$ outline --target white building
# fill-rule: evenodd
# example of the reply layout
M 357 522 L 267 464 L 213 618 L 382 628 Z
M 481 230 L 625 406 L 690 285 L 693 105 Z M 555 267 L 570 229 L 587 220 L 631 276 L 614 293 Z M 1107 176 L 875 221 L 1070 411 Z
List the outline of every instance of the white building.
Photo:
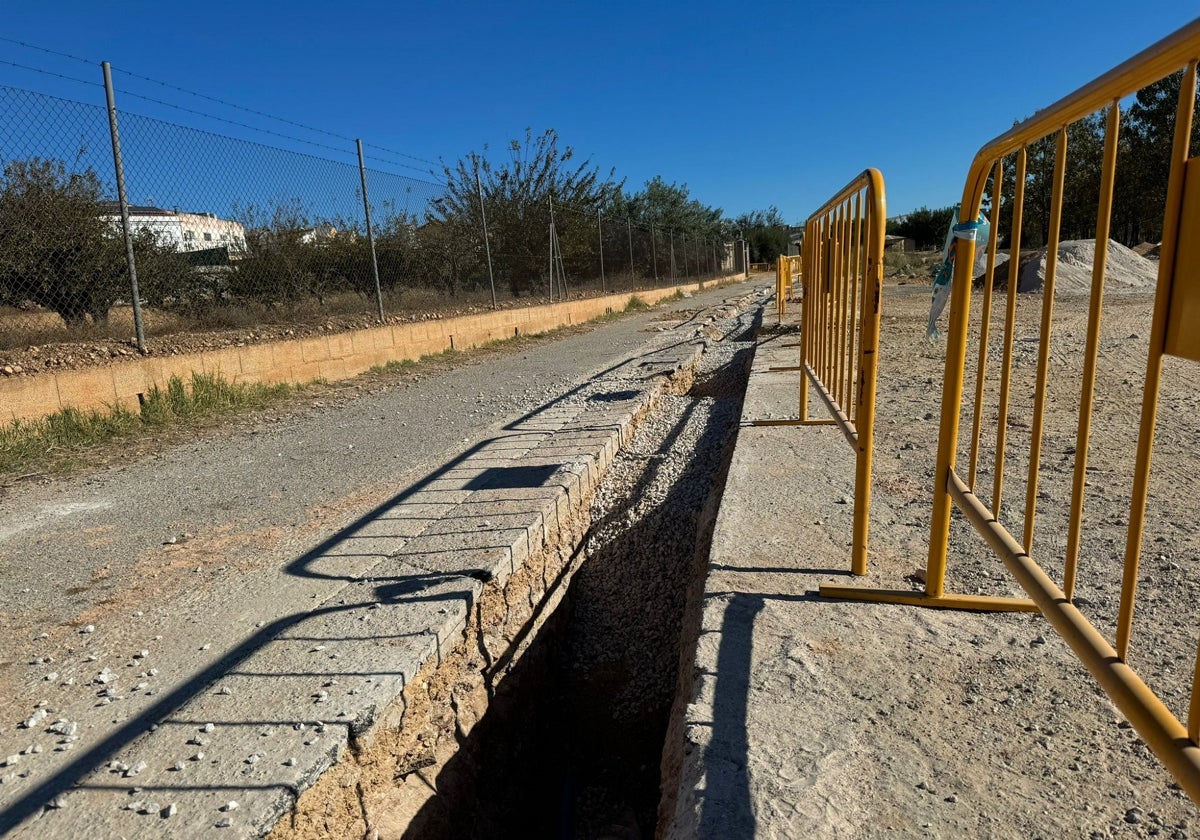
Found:
M 211 213 L 192 213 L 176 212 L 180 227 L 183 251 L 193 251 L 214 248 L 227 248 L 231 256 L 243 254 L 247 251 L 245 227 L 239 222 L 219 218 Z
M 130 206 L 129 210 L 130 225 L 135 232 L 147 230 L 153 234 L 160 245 L 169 246 L 180 252 L 193 252 L 225 249 L 230 257 L 241 256 L 247 249 L 245 228 L 241 223 L 220 218 L 211 213 L 190 213 L 147 206 Z M 119 231 L 121 224 L 120 210 L 112 203 L 105 206 L 104 218 Z

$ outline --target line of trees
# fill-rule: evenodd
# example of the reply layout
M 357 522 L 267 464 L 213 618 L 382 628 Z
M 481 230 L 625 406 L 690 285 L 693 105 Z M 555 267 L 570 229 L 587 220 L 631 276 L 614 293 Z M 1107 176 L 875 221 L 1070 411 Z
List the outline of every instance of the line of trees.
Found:
M 886 233 L 912 238 L 917 250 L 931 250 L 941 247 L 957 208 L 953 206 L 933 209 L 923 206 L 902 217 L 888 220 Z
M 385 207 L 374 228 L 381 285 L 385 294 L 408 288 L 431 288 L 451 296 L 489 284 L 480 199 L 486 208 L 491 256 L 497 287 L 515 296 L 543 294 L 550 278 L 549 239 L 551 211 L 568 283 L 598 280 L 602 258 L 606 274 L 645 279 L 697 276 L 718 270 L 730 240 L 738 231 L 749 238 L 755 259 L 773 259 L 788 243 L 776 208 L 732 220 L 691 196 L 687 186 L 654 178 L 636 191 L 560 144 L 556 132 L 530 133 L 510 143 L 499 163 L 475 152 L 443 168 L 443 190 L 420 216 Z M 137 229 L 134 246 L 141 298 L 153 307 L 197 314 L 212 306 L 250 302 L 280 308 L 349 292 L 374 299 L 374 278 L 365 230 L 357 220 L 317 217 L 298 201 L 266 207 L 232 207 L 232 216 L 245 226 L 245 247 L 229 251 L 183 252 L 150 224 Z M 71 171 L 63 162 L 35 158 L 9 161 L 0 176 L 0 304 L 41 307 L 58 313 L 69 326 L 105 322 L 113 305 L 130 299 L 125 247 L 110 199 L 95 171 Z

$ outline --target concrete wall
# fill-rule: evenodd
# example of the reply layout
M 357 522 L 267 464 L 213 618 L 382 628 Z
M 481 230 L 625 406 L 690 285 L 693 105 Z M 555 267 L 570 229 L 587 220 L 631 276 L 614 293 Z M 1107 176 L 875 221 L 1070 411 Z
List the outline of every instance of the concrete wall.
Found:
M 300 383 L 322 378 L 332 381 L 348 378 L 392 360 L 416 359 L 453 348 L 461 350 L 493 341 L 546 331 L 583 322 L 626 307 L 631 293 L 429 321 L 382 326 L 363 330 L 172 356 L 146 356 L 104 367 L 0 379 L 0 422 L 41 417 L 67 407 L 97 409 L 117 404 L 136 410 L 139 396 L 156 385 L 163 388 L 173 375 L 188 380 L 193 372 L 217 373 L 234 382 Z M 647 303 L 655 303 L 679 290 L 696 290 L 697 283 L 642 291 L 634 293 Z

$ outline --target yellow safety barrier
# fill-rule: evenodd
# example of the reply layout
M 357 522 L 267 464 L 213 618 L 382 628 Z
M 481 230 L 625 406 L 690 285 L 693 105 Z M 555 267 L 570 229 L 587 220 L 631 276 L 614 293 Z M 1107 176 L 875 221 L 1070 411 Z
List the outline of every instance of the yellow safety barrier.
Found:
M 962 226 L 956 244 L 925 594 L 822 586 L 821 593 L 835 597 L 971 609 L 1037 609 L 1047 618 L 1193 800 L 1200 801 L 1200 655 L 1196 661 L 1186 727 L 1127 664 L 1131 635 L 1164 354 L 1200 362 L 1200 158 L 1189 157 L 1200 48 L 1200 19 L 986 144 L 973 160 L 964 188 L 959 218 L 977 219 L 991 174 L 991 232 L 980 309 L 968 467 L 965 478 L 957 466 L 976 248 L 970 225 Z M 1177 105 L 1155 299 L 1128 522 L 1115 647 L 1072 604 L 1078 565 L 1105 273 L 1116 171 L 1121 99 L 1182 69 L 1183 77 Z M 1096 221 L 1097 250 L 1093 266 L 1080 398 L 1076 418 L 1071 495 L 1061 589 L 1032 557 L 1045 419 L 1055 284 L 1067 151 L 1067 126 L 1104 109 L 1107 117 Z M 1056 145 L 1022 534 L 1018 540 L 1000 522 L 1014 353 L 1015 313 L 1028 147 L 1053 135 Z M 1000 207 L 999 192 L 1006 166 L 1016 168 L 1007 288 L 990 505 L 976 494 L 989 347 L 989 326 Z M 952 507 L 956 506 L 1004 563 L 1031 600 L 946 594 L 945 584 Z
M 777 314 L 780 323 L 786 314 L 786 304 L 791 298 L 795 282 L 801 275 L 802 258 L 798 256 L 778 255 L 776 269 L 776 292 Z
M 866 574 L 877 357 L 881 301 L 886 210 L 884 181 L 880 171 L 868 168 L 807 219 L 803 251 L 801 360 L 802 368 L 799 417 L 802 424 L 815 423 L 808 418 L 808 385 L 810 379 L 833 419 L 837 424 L 856 453 L 855 498 L 851 565 L 855 574 Z

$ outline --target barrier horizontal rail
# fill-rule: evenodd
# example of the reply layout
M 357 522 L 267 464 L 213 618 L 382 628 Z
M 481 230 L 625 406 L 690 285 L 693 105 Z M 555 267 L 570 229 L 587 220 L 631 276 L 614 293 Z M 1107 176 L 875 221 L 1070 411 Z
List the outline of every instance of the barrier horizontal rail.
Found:
M 971 221 L 956 226 L 948 332 L 925 593 L 822 586 L 822 594 L 855 599 L 974 609 L 1039 609 L 1193 800 L 1200 802 L 1200 656 L 1193 674 L 1186 726 L 1128 664 L 1164 355 L 1200 362 L 1200 286 L 1194 281 L 1200 272 L 1200 159 L 1190 156 L 1200 54 L 1199 19 L 983 146 L 972 162 L 964 186 L 958 218 Z M 1108 250 L 1117 168 L 1122 99 L 1181 72 L 1162 224 L 1162 239 L 1130 497 L 1115 638 L 1111 644 L 1073 603 L 1078 572 Z M 1070 125 L 1104 111 L 1104 147 L 1096 201 L 1095 256 L 1092 267 L 1087 327 L 1071 460 L 1071 490 L 1061 588 L 1033 557 L 1043 442 L 1046 430 L 1051 340 Z M 1046 258 L 1020 539 L 1000 522 L 1013 385 L 1015 319 L 1029 150 L 1036 143 L 1054 142 L 1054 161 L 1046 236 Z M 1030 599 L 993 599 L 990 605 L 975 603 L 977 597 L 945 592 L 952 509 L 957 508 L 1003 562 Z M 990 178 L 990 235 L 987 240 L 966 476 L 958 468 L 977 235 Z M 984 398 L 989 386 L 988 357 L 1000 349 L 990 505 L 975 492 L 983 451 Z M 999 246 L 1000 208 L 1011 200 L 1011 228 L 1003 336 L 997 348 L 990 333 L 992 297 Z M 1004 193 L 1005 171 L 1015 172 L 1011 199 Z

